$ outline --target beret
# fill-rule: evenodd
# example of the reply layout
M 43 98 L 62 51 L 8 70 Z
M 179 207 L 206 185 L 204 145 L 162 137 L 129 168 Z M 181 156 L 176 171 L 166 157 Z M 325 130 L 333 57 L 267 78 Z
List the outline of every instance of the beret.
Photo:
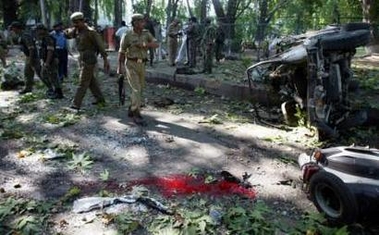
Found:
M 80 20 L 84 20 L 84 16 L 82 12 L 74 12 L 70 17 L 71 21 Z
M 144 19 L 144 15 L 140 14 L 136 13 L 138 14 L 133 14 L 131 18 L 133 20 L 131 21 L 143 20 Z
M 22 29 L 23 27 L 23 26 L 20 22 L 16 21 L 13 21 L 10 26 L 11 28 L 15 28 Z

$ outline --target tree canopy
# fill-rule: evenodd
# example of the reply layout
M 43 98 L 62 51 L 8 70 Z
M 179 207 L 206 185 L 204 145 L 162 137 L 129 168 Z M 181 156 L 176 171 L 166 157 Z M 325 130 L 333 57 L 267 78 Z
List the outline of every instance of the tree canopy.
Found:
M 379 16 L 377 8 L 370 8 L 366 6 L 377 4 L 379 1 L 334 0 L 215 0 L 134 0 L 130 1 L 122 0 L 63 0 L 59 1 L 51 0 L 1 0 L 0 5 L 0 22 L 3 26 L 7 26 L 14 20 L 19 20 L 25 22 L 32 19 L 36 22 L 42 22 L 50 25 L 58 21 L 68 23 L 69 15 L 75 11 L 82 11 L 89 20 L 97 24 L 99 9 L 102 9 L 102 14 L 114 23 L 114 27 L 118 27 L 126 7 L 132 8 L 134 12 L 140 12 L 148 15 L 166 25 L 175 17 L 184 21 L 191 16 L 196 16 L 201 22 L 207 17 L 212 16 L 224 25 L 229 39 L 238 40 L 262 40 L 273 35 L 284 34 L 294 34 L 301 33 L 309 29 L 317 29 L 333 23 L 357 22 L 370 18 L 372 23 L 377 23 Z M 46 22 L 43 22 L 43 13 L 46 14 Z M 372 9 L 369 11 L 362 11 L 362 9 Z

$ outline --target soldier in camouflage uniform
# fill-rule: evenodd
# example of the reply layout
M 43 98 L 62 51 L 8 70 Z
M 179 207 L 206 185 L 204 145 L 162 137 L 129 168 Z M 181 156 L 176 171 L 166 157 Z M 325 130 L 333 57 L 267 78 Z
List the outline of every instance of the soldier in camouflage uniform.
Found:
M 221 62 L 220 61 L 223 57 L 223 50 L 225 38 L 225 33 L 223 29 L 222 23 L 223 22 L 219 21 L 216 32 L 215 45 L 215 57 L 217 62 Z
M 202 40 L 203 54 L 204 61 L 203 62 L 203 72 L 211 74 L 212 72 L 214 48 L 214 47 L 216 35 L 216 27 L 212 24 L 211 19 L 209 19 L 209 18 L 205 20 L 205 28 Z
M 63 97 L 60 80 L 58 76 L 58 61 L 57 54 L 55 50 L 55 38 L 50 35 L 46 27 L 42 24 L 38 24 L 36 28 L 37 38 L 41 40 L 40 51 L 39 56 L 40 54 L 40 59 L 42 64 L 42 68 L 41 75 L 43 79 L 47 83 L 48 87 L 47 96 L 50 98 L 55 98 L 62 99 Z
M 188 26 L 186 30 L 187 38 L 187 49 L 188 63 L 190 68 L 192 68 L 196 67 L 196 54 L 198 41 L 198 31 L 199 29 L 197 23 L 197 19 L 196 17 L 192 17 L 189 19 L 189 23 Z
M 11 30 L 19 37 L 18 41 L 21 46 L 21 49 L 26 56 L 25 61 L 24 71 L 25 83 L 25 88 L 18 93 L 23 94 L 32 91 L 33 87 L 34 80 L 34 76 L 36 73 L 46 85 L 45 81 L 41 77 L 40 71 L 41 71 L 37 50 L 35 43 L 35 40 L 31 33 L 23 29 L 23 25 L 19 22 L 13 22 L 11 25 Z
M 96 100 L 93 104 L 101 105 L 105 105 L 105 100 L 95 76 L 95 70 L 97 62 L 97 52 L 101 55 L 104 61 L 104 70 L 107 74 L 109 71 L 109 64 L 104 44 L 100 36 L 95 29 L 88 26 L 85 22 L 83 13 L 79 12 L 74 12 L 70 18 L 73 24 L 74 28 L 70 28 L 65 31 L 67 38 L 76 38 L 77 48 L 79 52 L 80 74 L 80 83 L 71 106 L 72 109 L 79 110 L 88 87 Z
M 178 45 L 178 39 L 180 27 L 179 20 L 175 19 L 170 23 L 170 24 L 168 28 L 167 36 L 169 52 L 169 65 L 171 66 L 175 66 L 175 61 L 177 53 Z
M 159 45 L 153 36 L 149 31 L 144 29 L 145 20 L 143 14 L 134 14 L 132 17 L 132 22 L 133 30 L 129 31 L 125 34 L 123 36 L 121 40 L 118 58 L 118 67 L 117 72 L 120 74 L 125 74 L 125 76 L 128 80 L 131 91 L 131 104 L 128 111 L 128 116 L 132 118 L 137 125 L 144 125 L 144 121 L 140 113 L 140 110 L 142 102 L 142 93 L 145 86 L 145 64 L 147 60 L 147 50 L 150 48 L 157 48 Z
M 7 43 L 4 36 L 2 32 L 0 30 L 0 59 L 2 63 L 2 66 L 5 67 L 7 66 L 6 61 L 7 47 Z

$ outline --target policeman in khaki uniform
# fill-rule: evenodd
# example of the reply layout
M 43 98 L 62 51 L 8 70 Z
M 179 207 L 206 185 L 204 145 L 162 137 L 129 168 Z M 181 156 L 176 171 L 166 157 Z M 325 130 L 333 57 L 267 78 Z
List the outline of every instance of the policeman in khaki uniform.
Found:
M 174 19 L 169 25 L 167 34 L 169 53 L 169 65 L 171 66 L 175 66 L 175 60 L 177 55 L 178 43 L 178 36 L 180 35 L 179 31 L 180 29 L 180 22 L 178 19 Z
M 40 59 L 42 64 L 42 68 L 41 75 L 48 86 L 48 90 L 47 94 L 49 98 L 53 98 L 62 99 L 63 95 L 60 81 L 58 75 L 58 60 L 57 55 L 55 49 L 55 45 L 56 43 L 54 37 L 50 35 L 47 28 L 42 24 L 38 24 L 36 28 L 37 36 L 38 39 L 41 40 L 40 51 L 39 56 L 40 54 Z
M 96 30 L 90 27 L 86 24 L 84 20 L 84 16 L 82 12 L 74 12 L 70 18 L 73 24 L 74 28 L 71 28 L 65 31 L 67 38 L 76 38 L 77 48 L 79 52 L 80 72 L 80 83 L 73 100 L 71 107 L 72 109 L 79 110 L 81 106 L 84 97 L 88 88 L 89 88 L 96 100 L 93 104 L 101 105 L 105 104 L 105 100 L 95 76 L 95 70 L 97 62 L 97 52 L 101 55 L 104 61 L 104 70 L 107 74 L 109 71 L 109 64 L 106 53 L 104 44 L 102 40 Z
M 37 50 L 34 39 L 30 32 L 24 30 L 23 26 L 20 22 L 14 21 L 10 26 L 11 30 L 19 37 L 18 41 L 21 46 L 21 49 L 26 57 L 25 59 L 24 72 L 25 82 L 25 86 L 23 90 L 18 93 L 24 94 L 32 91 L 33 87 L 34 79 L 34 75 L 36 74 L 40 77 L 44 84 L 48 86 L 44 80 L 42 79 L 40 71 L 41 71 Z
M 145 125 L 140 112 L 142 101 L 142 93 L 145 86 L 145 63 L 147 60 L 147 50 L 150 48 L 157 48 L 159 45 L 149 31 L 144 29 L 145 23 L 144 16 L 141 14 L 134 14 L 132 17 L 132 23 L 133 29 L 124 34 L 121 40 L 118 58 L 118 67 L 117 72 L 120 74 L 125 74 L 125 76 L 128 80 L 131 91 L 131 104 L 128 111 L 128 116 L 132 118 L 137 125 Z

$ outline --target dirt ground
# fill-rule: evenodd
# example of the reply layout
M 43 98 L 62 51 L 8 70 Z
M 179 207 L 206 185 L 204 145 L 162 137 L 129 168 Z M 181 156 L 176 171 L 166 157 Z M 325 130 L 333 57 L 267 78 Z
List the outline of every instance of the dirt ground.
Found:
M 257 194 L 257 199 L 267 202 L 279 217 L 289 221 L 296 221 L 306 212 L 315 212 L 315 209 L 302 190 L 300 179 L 301 172 L 296 163 L 297 156 L 301 153 L 311 151 L 317 142 L 313 133 L 304 127 L 283 129 L 270 127 L 255 120 L 249 104 L 199 92 L 177 89 L 163 84 L 159 85 L 148 84 L 145 92 L 146 104 L 142 113 L 147 121 L 147 126 L 143 127 L 136 125 L 127 116 L 127 105 L 120 107 L 117 93 L 116 78 L 105 75 L 100 72 L 99 75 L 103 91 L 106 95 L 107 104 L 104 108 L 91 105 L 93 96 L 88 92 L 83 104 L 83 109 L 77 114 L 67 110 L 76 88 L 75 74 L 66 79 L 63 83 L 65 99 L 59 100 L 44 99 L 44 88 L 39 85 L 30 101 L 19 103 L 26 100 L 15 91 L 0 91 L 0 100 L 1 128 L 12 127 L 12 131 L 21 137 L 0 139 L 0 186 L 2 190 L 0 197 L 4 198 L 13 195 L 42 200 L 63 198 L 73 186 L 92 185 L 84 196 L 97 196 L 103 182 L 99 177 L 105 171 L 109 172 L 109 178 L 118 185 L 150 176 L 168 176 L 174 174 L 187 174 L 195 169 L 210 172 L 227 171 L 240 178 L 245 173 L 251 174 L 249 181 Z M 57 211 L 52 218 L 50 230 L 52 234 L 89 234 L 118 234 L 113 226 L 105 226 L 96 216 L 96 212 L 77 214 L 69 210 Z M 92 167 L 86 172 L 69 168 L 67 162 L 61 159 L 46 160 L 46 149 L 71 151 L 77 154 L 87 153 L 93 161 Z M 174 101 L 173 105 L 162 107 L 158 104 L 164 97 Z M 22 56 L 11 50 L 10 61 L 21 62 Z M 66 221 L 63 227 L 60 221 Z M 164 66 L 162 61 L 158 66 Z

